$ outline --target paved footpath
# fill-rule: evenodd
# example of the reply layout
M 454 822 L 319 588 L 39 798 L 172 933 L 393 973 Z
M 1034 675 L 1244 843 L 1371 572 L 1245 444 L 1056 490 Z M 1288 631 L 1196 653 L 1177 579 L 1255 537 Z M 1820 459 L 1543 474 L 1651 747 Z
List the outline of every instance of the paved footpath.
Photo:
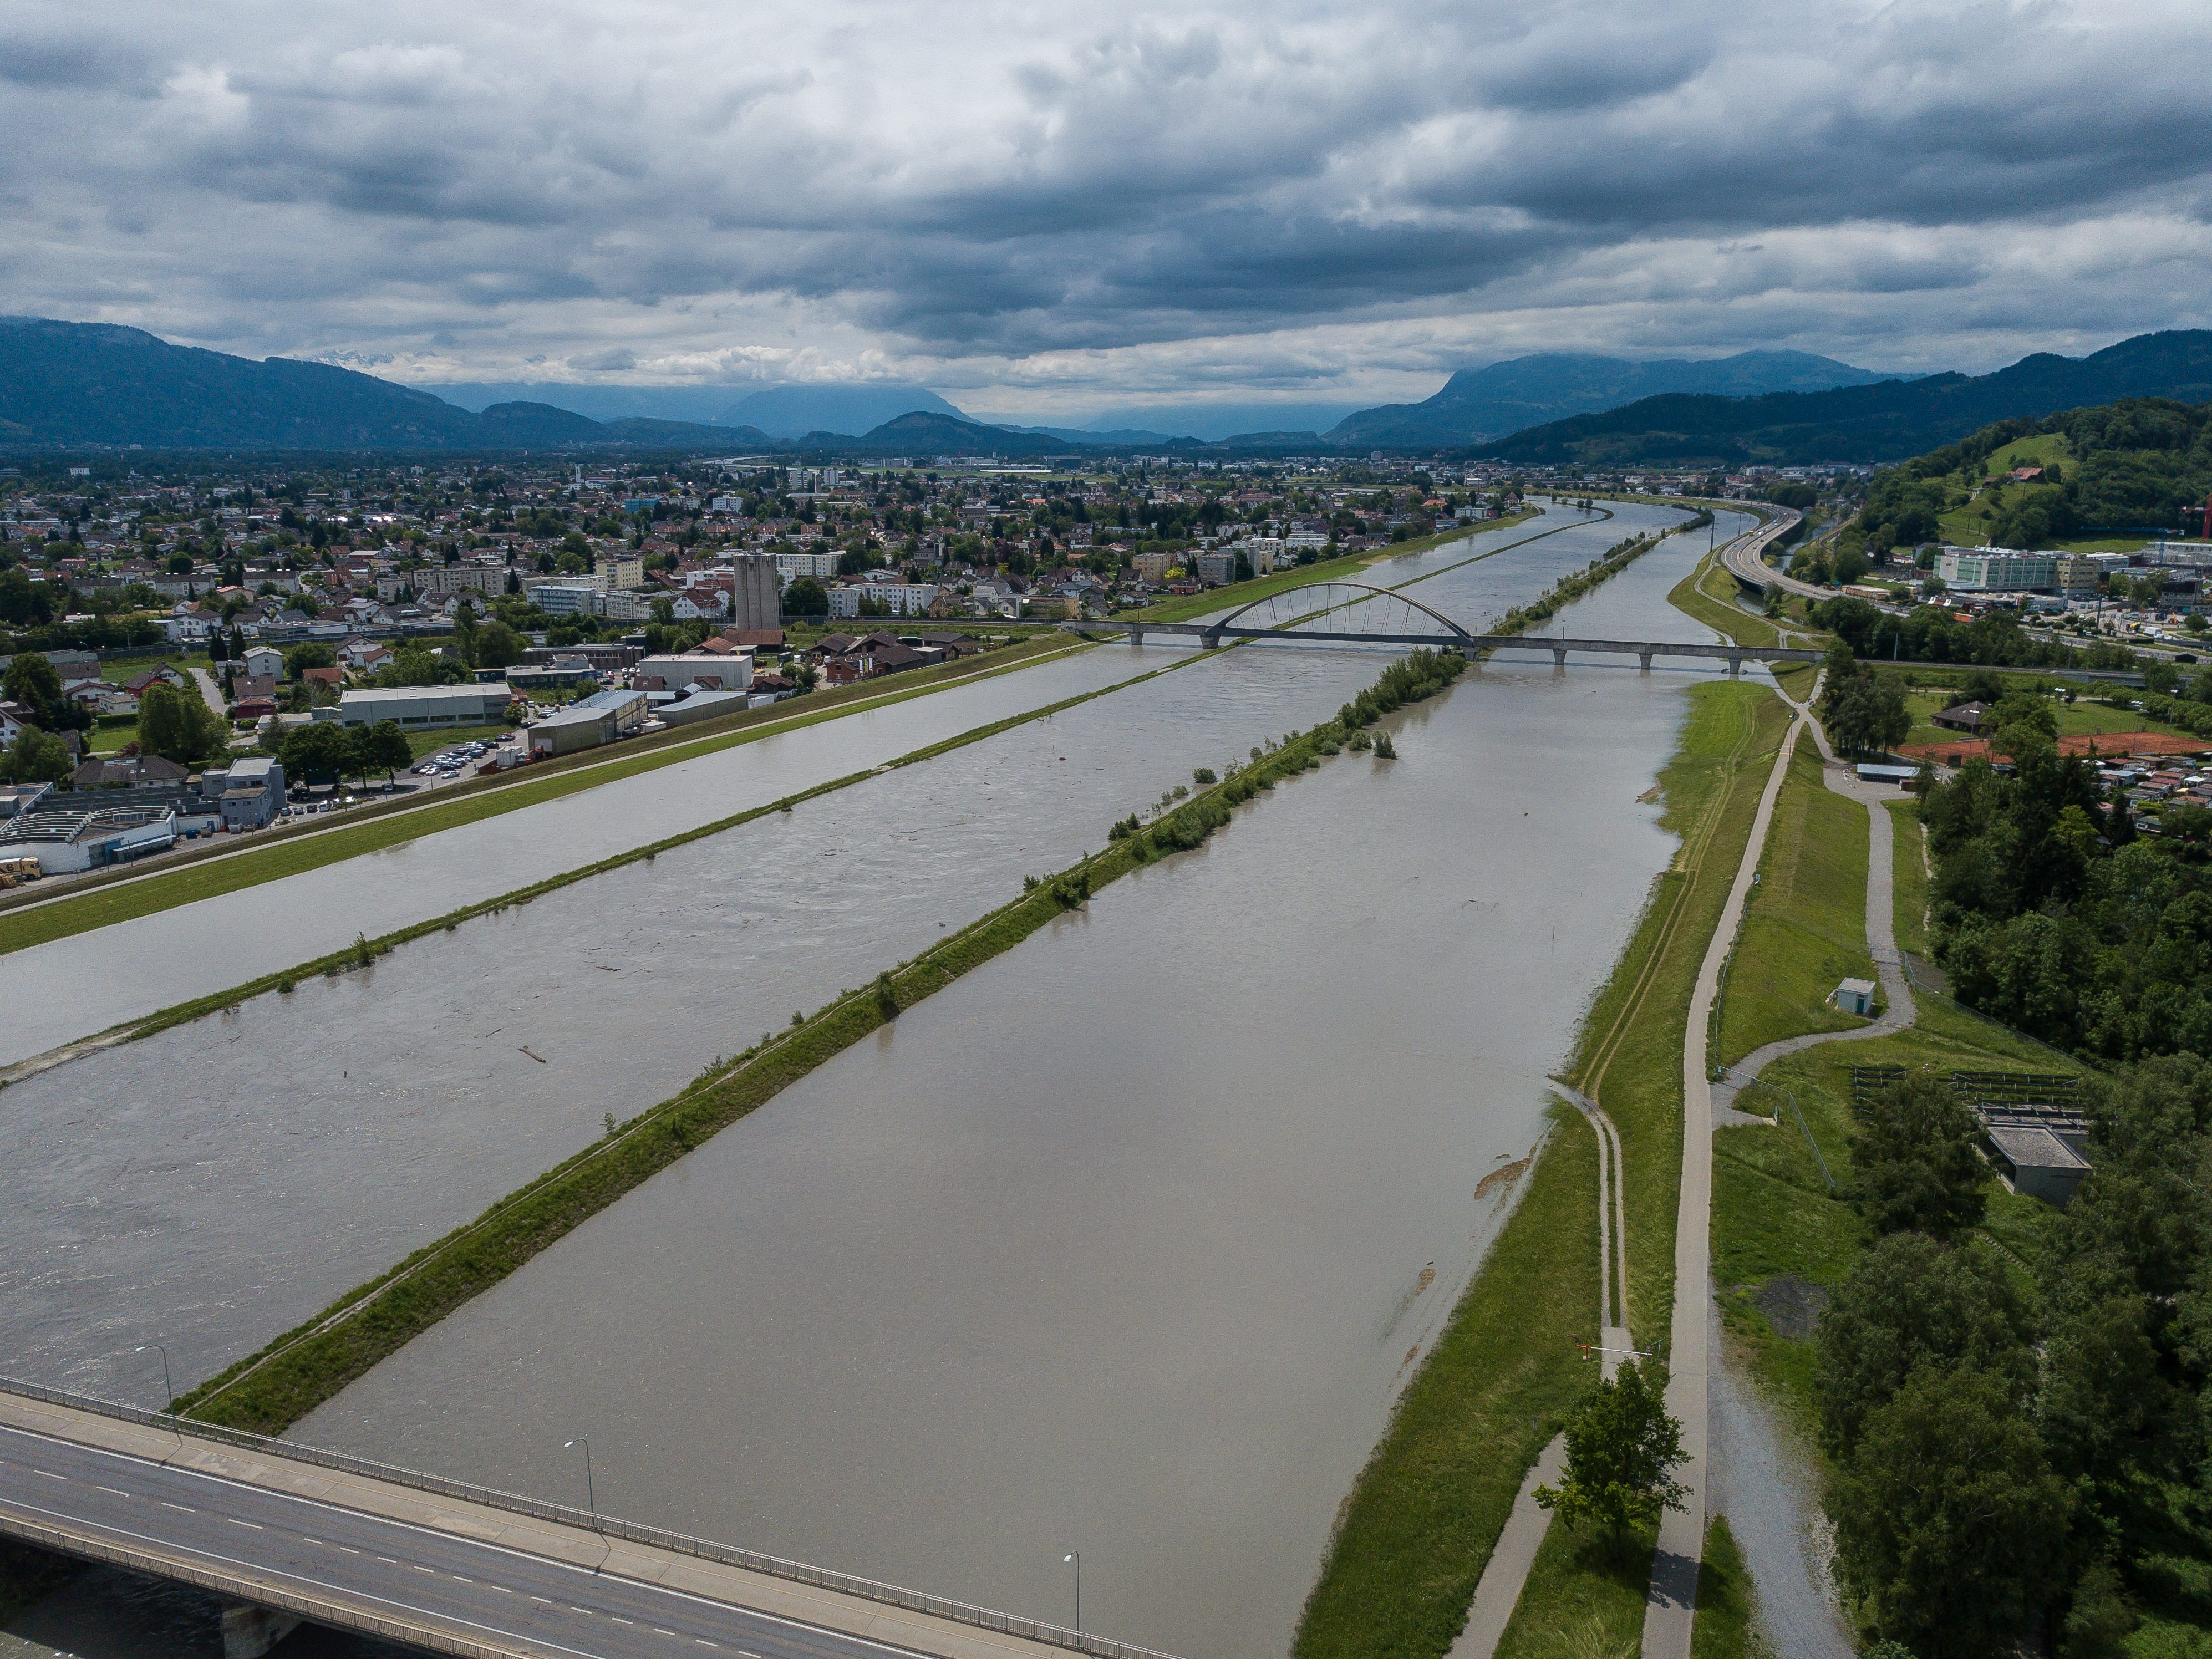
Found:
M 1711 1296 L 1710 1267 L 1713 1102 L 1708 1080 L 1707 1036 L 1723 965 L 1736 937 L 1781 788 L 1807 716 L 1798 707 L 1759 801 L 1741 863 L 1699 970 L 1688 1014 L 1683 1061 L 1683 1162 L 1678 1209 L 1674 1284 L 1667 1407 L 1681 1425 L 1685 1461 L 1676 1473 L 1688 1491 L 1683 1509 L 1662 1516 L 1642 1643 L 1644 1659 L 1690 1659 L 1696 1585 L 1705 1525 L 1710 1414 L 1709 1377 Z
M 1737 1096 L 1758 1079 L 1767 1066 L 1783 1056 L 1832 1042 L 1859 1041 L 1890 1035 L 1913 1025 L 1917 1011 L 1895 939 L 1893 907 L 1894 828 L 1884 802 L 1911 798 L 1905 791 L 1861 782 L 1836 755 L 1818 721 L 1808 721 L 1825 761 L 1824 781 L 1831 792 L 1860 802 L 1869 812 L 1869 868 L 1865 910 L 1867 939 L 1886 1003 L 1883 1013 L 1866 1026 L 1838 1032 L 1815 1033 L 1777 1040 L 1755 1050 L 1728 1069 L 1726 1079 L 1712 1086 L 1713 1101 L 1726 1121 Z
M 1504 1528 L 1482 1574 L 1462 1632 L 1448 1653 L 1447 1659 L 1492 1659 L 1510 1621 L 1554 1514 L 1536 1502 L 1539 1486 L 1556 1485 L 1565 1470 L 1564 1432 L 1547 1445 L 1522 1485 Z M 1626 1316 L 1626 1279 L 1620 1151 L 1617 1129 L 1601 1107 L 1577 1091 L 1555 1079 L 1553 1085 L 1583 1111 L 1598 1142 L 1600 1179 L 1598 1198 L 1601 1375 L 1611 1377 L 1632 1346 Z
M 1864 785 L 1839 761 L 1808 706 L 1791 702 L 1796 714 L 1762 799 L 1735 887 L 1711 944 L 1693 999 L 1684 1058 L 1685 1113 L 1684 1170 L 1678 1228 L 1674 1337 L 1668 1404 L 1683 1425 L 1684 1481 L 1692 1490 L 1685 1510 L 1662 1517 L 1643 1639 L 1644 1659 L 1689 1659 L 1707 1505 L 1711 1332 L 1717 1328 L 1710 1271 L 1711 1135 L 1716 1109 L 1736 1118 L 1728 1104 L 1774 1060 L 1824 1043 L 1883 1036 L 1911 1025 L 1917 1012 L 1894 938 L 1893 828 L 1884 804 L 1901 792 Z M 1739 931 L 1745 902 L 1770 830 L 1771 812 L 1801 729 L 1809 727 L 1824 758 L 1824 781 L 1830 791 L 1862 802 L 1870 816 L 1865 928 L 1887 1005 L 1883 1016 L 1863 1028 L 1784 1039 L 1763 1046 L 1731 1069 L 1725 1084 L 1708 1085 L 1706 1040 L 1721 969 Z M 1840 1625 L 1819 1635 L 1839 1638 Z

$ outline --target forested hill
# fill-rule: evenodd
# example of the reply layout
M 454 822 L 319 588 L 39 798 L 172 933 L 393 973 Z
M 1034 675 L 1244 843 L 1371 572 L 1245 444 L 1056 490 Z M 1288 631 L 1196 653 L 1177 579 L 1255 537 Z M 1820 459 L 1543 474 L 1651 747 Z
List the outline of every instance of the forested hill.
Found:
M 2030 550 L 2056 548 L 2106 529 L 2200 530 L 2202 507 L 2212 492 L 2212 405 L 2133 398 L 2115 404 L 1990 424 L 1964 439 L 1875 474 L 1861 517 L 1844 533 L 1878 560 L 1883 550 L 1938 540 Z M 2015 482 L 2014 471 L 2039 471 L 2040 477 Z
M 1667 395 L 1523 430 L 1478 452 L 1526 464 L 1664 465 L 1698 462 L 1793 464 L 1898 461 L 1951 444 L 1994 422 L 2130 398 L 2162 398 L 2194 404 L 2212 399 L 2212 331 L 2169 331 L 2136 337 L 2079 360 L 2039 353 L 1986 376 L 1946 374 L 1814 392 L 1784 392 L 1749 398 Z

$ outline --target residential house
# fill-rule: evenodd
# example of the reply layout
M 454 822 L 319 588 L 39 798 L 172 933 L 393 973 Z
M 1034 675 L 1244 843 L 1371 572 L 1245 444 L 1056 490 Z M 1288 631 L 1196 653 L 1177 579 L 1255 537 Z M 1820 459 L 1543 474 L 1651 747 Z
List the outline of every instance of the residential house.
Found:
M 112 789 L 172 787 L 184 784 L 188 775 L 187 768 L 158 756 L 143 754 L 137 756 L 104 756 L 87 760 L 72 772 L 68 785 L 71 791 Z

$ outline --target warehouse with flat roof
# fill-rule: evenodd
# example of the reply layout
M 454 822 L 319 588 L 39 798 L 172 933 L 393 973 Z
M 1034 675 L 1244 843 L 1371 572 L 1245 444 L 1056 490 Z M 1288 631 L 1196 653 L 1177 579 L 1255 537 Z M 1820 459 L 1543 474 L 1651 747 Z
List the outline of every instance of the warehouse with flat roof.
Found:
M 364 689 L 344 691 L 336 708 L 319 708 L 313 712 L 317 720 L 333 720 L 349 726 L 368 726 L 388 720 L 410 730 L 451 726 L 470 726 L 497 723 L 503 715 L 511 695 L 503 681 L 497 684 Z
M 607 690 L 583 698 L 536 722 L 527 732 L 531 758 L 540 759 L 598 746 L 634 734 L 643 727 L 647 717 L 647 698 L 642 690 Z

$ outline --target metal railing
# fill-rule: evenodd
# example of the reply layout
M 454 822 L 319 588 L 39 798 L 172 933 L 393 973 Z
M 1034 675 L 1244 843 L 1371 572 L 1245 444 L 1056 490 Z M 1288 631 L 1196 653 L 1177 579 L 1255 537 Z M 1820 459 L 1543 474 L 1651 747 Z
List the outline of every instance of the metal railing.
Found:
M 192 1585 L 236 1601 L 248 1601 L 326 1626 L 358 1632 L 435 1653 L 459 1656 L 461 1659 L 524 1659 L 526 1649 L 494 1646 L 452 1635 L 445 1631 L 368 1614 L 337 1602 L 295 1595 L 252 1580 L 213 1571 L 194 1563 L 143 1550 L 128 1549 L 58 1527 L 33 1523 L 0 1515 L 0 1534 L 72 1556 L 115 1565 L 137 1572 Z
M 0 1376 L 0 1392 L 155 1428 L 207 1442 L 257 1451 L 278 1460 L 333 1469 L 554 1522 L 586 1533 L 633 1542 L 938 1618 L 1104 1659 L 1175 1659 L 1160 1650 L 857 1576 L 645 1525 L 335 1451 Z

